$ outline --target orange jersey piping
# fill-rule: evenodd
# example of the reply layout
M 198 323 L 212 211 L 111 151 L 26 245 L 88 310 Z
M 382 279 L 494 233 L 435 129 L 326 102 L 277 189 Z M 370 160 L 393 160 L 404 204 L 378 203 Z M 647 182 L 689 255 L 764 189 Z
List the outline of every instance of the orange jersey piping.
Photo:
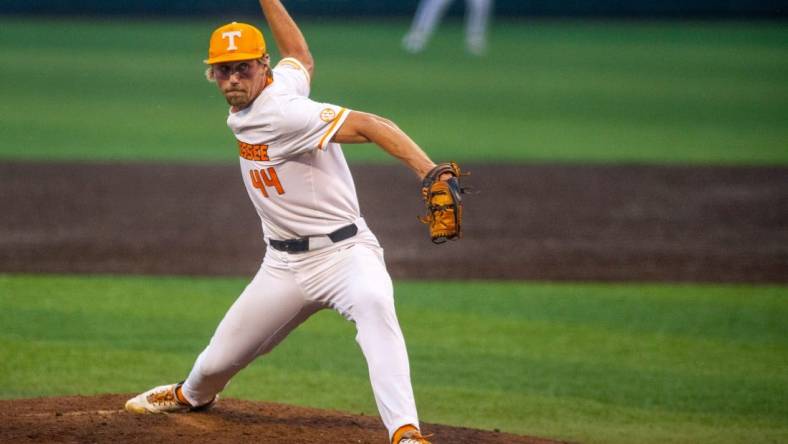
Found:
M 324 149 L 328 142 L 338 129 L 340 124 L 345 120 L 347 113 L 347 108 L 341 108 L 338 114 L 334 119 L 332 123 L 324 134 L 319 143 L 317 148 Z

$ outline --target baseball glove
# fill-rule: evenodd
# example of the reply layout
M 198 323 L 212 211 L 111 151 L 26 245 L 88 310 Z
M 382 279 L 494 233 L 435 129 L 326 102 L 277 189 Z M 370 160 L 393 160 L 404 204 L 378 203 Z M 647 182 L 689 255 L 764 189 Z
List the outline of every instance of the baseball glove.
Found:
M 460 186 L 460 177 L 469 173 L 462 174 L 458 165 L 454 162 L 437 164 L 423 179 L 421 193 L 427 209 L 427 215 L 418 217 L 421 222 L 428 225 L 431 239 L 433 243 L 440 244 L 450 240 L 455 240 L 461 237 L 462 213 L 462 204 L 461 195 L 465 193 L 465 189 Z M 444 173 L 449 173 L 453 176 L 447 180 L 439 180 Z

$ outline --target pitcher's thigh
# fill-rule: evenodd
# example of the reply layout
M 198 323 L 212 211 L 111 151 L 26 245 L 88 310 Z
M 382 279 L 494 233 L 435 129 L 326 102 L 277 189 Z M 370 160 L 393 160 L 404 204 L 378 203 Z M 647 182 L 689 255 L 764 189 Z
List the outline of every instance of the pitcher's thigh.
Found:
M 334 285 L 335 293 L 334 298 L 335 306 L 340 313 L 347 318 L 356 322 L 362 317 L 378 317 L 384 314 L 394 316 L 393 286 L 382 256 L 382 249 L 361 244 L 348 249 L 337 274 L 336 279 L 342 279 L 341 285 Z
M 277 338 L 277 342 L 314 312 L 306 301 L 291 274 L 287 271 L 273 269 L 263 266 L 256 276 L 226 313 L 216 330 L 206 351 L 203 371 L 210 373 L 212 368 L 231 366 L 244 366 L 255 357 L 269 344 Z

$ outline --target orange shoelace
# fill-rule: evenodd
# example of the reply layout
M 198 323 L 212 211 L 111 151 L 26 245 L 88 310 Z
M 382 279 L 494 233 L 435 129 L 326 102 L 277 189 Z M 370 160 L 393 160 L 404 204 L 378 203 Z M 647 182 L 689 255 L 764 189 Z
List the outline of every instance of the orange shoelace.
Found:
M 172 390 L 161 390 L 163 391 L 151 393 L 148 397 L 148 401 L 152 404 L 166 404 L 176 402 L 177 404 L 177 400 L 176 400 Z
M 416 430 L 412 432 L 409 432 L 412 434 L 408 437 L 407 434 L 401 438 L 401 442 L 403 440 L 413 440 L 419 442 L 423 444 L 432 444 L 426 439 L 433 436 L 433 434 L 423 435 L 421 435 L 420 431 Z

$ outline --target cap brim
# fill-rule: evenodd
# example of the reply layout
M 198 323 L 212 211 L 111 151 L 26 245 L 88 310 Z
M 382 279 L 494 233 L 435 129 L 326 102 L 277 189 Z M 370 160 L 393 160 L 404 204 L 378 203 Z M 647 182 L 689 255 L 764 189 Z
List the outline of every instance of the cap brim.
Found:
M 226 54 L 216 57 L 207 59 L 203 61 L 206 64 L 215 64 L 229 62 L 249 60 L 255 60 L 263 57 L 266 54 L 254 53 L 232 53 L 230 54 Z

